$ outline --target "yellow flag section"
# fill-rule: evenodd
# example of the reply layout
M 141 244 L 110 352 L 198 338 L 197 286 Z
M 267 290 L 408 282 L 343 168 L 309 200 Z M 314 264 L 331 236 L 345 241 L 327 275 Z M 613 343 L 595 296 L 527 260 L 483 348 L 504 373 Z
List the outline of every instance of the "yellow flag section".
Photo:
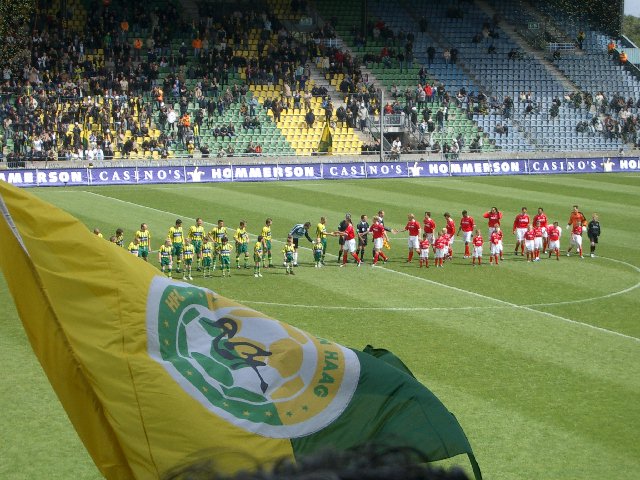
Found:
M 259 314 L 220 297 L 209 291 L 163 278 L 155 268 L 124 250 L 90 233 L 78 220 L 29 194 L 0 181 L 0 249 L 0 263 L 33 348 L 63 406 L 96 465 L 107 479 L 154 479 L 172 467 L 201 457 L 214 458 L 217 470 L 230 473 L 293 455 L 289 437 L 319 430 L 341 413 L 350 399 L 360 371 L 355 368 L 355 379 L 333 379 L 329 390 L 314 395 L 314 389 L 322 388 L 322 369 L 297 369 L 301 363 L 323 365 L 309 358 L 322 350 L 343 366 L 354 361 L 343 347 L 332 344 L 320 350 L 317 339 L 272 319 L 265 330 Z M 307 396 L 303 411 L 293 411 L 293 397 Z M 285 352 L 292 352 L 293 363 L 282 361 Z M 259 368 L 268 362 L 272 369 Z
M 332 154 L 333 149 L 332 146 L 332 134 L 328 122 L 325 123 L 318 147 L 318 152 L 323 153 Z

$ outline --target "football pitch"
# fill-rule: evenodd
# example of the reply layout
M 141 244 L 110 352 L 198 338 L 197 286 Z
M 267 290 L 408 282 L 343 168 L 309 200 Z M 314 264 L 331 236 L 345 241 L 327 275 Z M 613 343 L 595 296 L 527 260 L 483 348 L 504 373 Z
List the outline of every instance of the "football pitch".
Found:
M 243 219 L 254 239 L 269 216 L 273 221 L 275 268 L 262 270 L 263 278 L 253 277 L 253 269 L 236 269 L 233 257 L 231 277 L 202 278 L 199 271 L 192 282 L 324 338 L 361 350 L 368 344 L 393 351 L 457 418 L 467 434 L 486 479 L 535 479 L 637 478 L 640 467 L 640 249 L 637 224 L 640 217 L 640 175 L 600 174 L 580 175 L 251 183 L 31 189 L 33 193 L 77 217 L 90 229 L 99 228 L 107 238 L 119 227 L 124 229 L 127 245 L 142 222 L 147 223 L 152 234 L 152 247 L 156 250 L 177 218 L 182 218 L 186 230 L 201 216 L 208 231 L 219 218 L 233 231 Z M 95 479 L 102 478 L 75 433 L 29 346 L 4 280 L 0 276 L 0 359 L 3 365 L 0 386 L 0 479 Z M 338 240 L 330 236 L 326 268 L 314 268 L 309 241 L 302 239 L 296 276 L 285 275 L 280 251 L 293 224 L 311 221 L 313 233 L 321 215 L 327 217 L 327 230 L 335 230 L 348 211 L 356 224 L 362 213 L 372 219 L 379 209 L 385 210 L 385 225 L 401 231 L 391 237 L 390 262 L 371 269 L 371 241 L 361 268 L 352 263 L 338 269 Z M 543 258 L 532 264 L 513 254 L 512 220 L 524 205 L 532 217 L 541 206 L 551 222 L 557 220 L 564 231 L 574 203 L 589 218 L 597 211 L 603 231 L 595 258 L 590 258 L 585 234 L 585 259 L 565 255 L 570 233 L 563 231 L 561 260 Z M 440 228 L 444 223 L 443 212 L 450 212 L 457 225 L 464 208 L 474 217 L 485 239 L 483 266 L 474 268 L 463 256 L 463 244 L 458 236 L 454 245 L 454 259 L 441 268 L 419 268 L 417 257 L 407 264 L 407 233 L 402 231 L 411 212 L 420 222 L 428 209 Z M 499 266 L 488 265 L 487 221 L 481 216 L 494 205 L 504 213 L 505 259 Z M 465 456 L 446 463 L 460 464 L 470 472 Z M 149 257 L 157 265 L 157 253 Z

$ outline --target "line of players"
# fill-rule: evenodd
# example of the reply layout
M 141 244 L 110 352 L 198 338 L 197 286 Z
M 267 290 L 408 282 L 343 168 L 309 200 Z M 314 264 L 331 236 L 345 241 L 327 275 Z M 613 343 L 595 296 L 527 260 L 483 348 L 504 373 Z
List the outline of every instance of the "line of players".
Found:
M 398 234 L 398 230 L 384 226 L 384 211 L 380 210 L 369 226 L 367 215 L 362 215 L 359 223 L 354 228 L 350 213 L 346 214 L 337 231 L 327 231 L 325 216 L 317 223 L 315 241 L 309 236 L 310 222 L 293 226 L 282 251 L 286 274 L 294 274 L 293 267 L 297 266 L 299 239 L 305 237 L 312 245 L 315 268 L 324 266 L 327 247 L 327 236 L 339 236 L 340 249 L 337 257 L 341 267 L 347 264 L 349 253 L 360 267 L 371 233 L 373 241 L 373 266 L 388 260 L 383 248 L 389 248 L 388 233 Z M 202 218 L 198 218 L 185 235 L 180 218 L 170 227 L 166 238 L 158 253 L 158 259 L 162 272 L 172 277 L 174 262 L 178 273 L 183 273 L 183 279 L 192 280 L 194 260 L 197 271 L 202 271 L 204 277 L 210 277 L 219 264 L 223 277 L 230 276 L 232 252 L 234 248 L 229 241 L 229 230 L 220 219 L 210 232 L 205 231 Z M 464 209 L 458 228 L 448 212 L 444 214 L 445 226 L 438 230 L 430 211 L 426 211 L 421 225 L 411 213 L 403 230 L 409 233 L 407 262 L 411 262 L 415 252 L 419 254 L 419 266 L 429 268 L 429 250 L 434 253 L 436 267 L 443 267 L 445 259 L 453 259 L 453 242 L 461 234 L 465 247 L 464 259 L 471 258 L 474 266 L 482 263 L 484 240 L 473 218 Z M 525 255 L 530 262 L 539 261 L 541 252 L 555 255 L 559 261 L 561 229 L 557 221 L 550 225 L 543 209 L 539 208 L 532 222 L 524 206 L 513 221 L 513 233 L 516 237 L 515 255 Z M 574 247 L 582 259 L 582 234 L 587 231 L 591 246 L 591 257 L 595 256 L 595 249 L 601 232 L 597 213 L 588 224 L 585 217 L 574 204 L 567 226 L 571 233 L 570 245 L 567 251 L 568 257 Z M 261 232 L 252 248 L 254 277 L 262 277 L 261 268 L 273 268 L 271 218 L 267 218 Z M 502 213 L 495 207 L 482 215 L 488 220 L 490 253 L 490 263 L 497 265 L 504 258 L 503 249 Z M 249 268 L 249 238 L 246 221 L 240 221 L 238 227 L 233 233 L 236 255 L 236 268 L 240 269 L 242 256 L 245 270 Z M 150 252 L 151 236 L 147 224 L 143 223 L 127 247 L 129 252 L 147 261 Z M 119 228 L 110 241 L 124 247 L 124 232 Z M 96 228 L 95 234 L 102 236 Z
M 202 218 L 198 218 L 186 233 L 183 228 L 181 219 L 177 219 L 174 225 L 169 228 L 167 236 L 158 251 L 158 260 L 161 271 L 169 277 L 173 276 L 175 264 L 175 273 L 183 273 L 183 280 L 193 280 L 193 267 L 202 272 L 203 277 L 212 277 L 215 270 L 219 267 L 223 277 L 231 276 L 231 264 L 232 250 L 236 251 L 236 268 L 241 269 L 241 257 L 245 269 L 249 268 L 250 243 L 246 221 L 240 221 L 238 228 L 231 233 L 220 219 L 210 232 L 206 232 Z M 262 277 L 261 269 L 265 267 L 273 267 L 272 259 L 271 228 L 272 220 L 268 218 L 253 248 L 253 265 L 255 277 Z M 146 223 L 142 223 L 139 230 L 135 232 L 134 238 L 126 248 L 132 254 L 148 262 L 151 251 L 151 233 Z M 115 235 L 110 238 L 111 242 L 124 247 L 124 231 L 118 228 Z M 290 248 L 285 245 L 282 253 L 286 256 Z M 230 232 L 235 243 L 235 249 L 229 239 Z M 94 229 L 94 233 L 102 237 L 98 229 Z
M 410 214 L 404 230 L 409 232 L 409 251 L 407 262 L 411 262 L 414 251 L 420 252 L 420 267 L 424 266 L 428 268 L 430 247 L 434 250 L 436 267 L 442 267 L 445 259 L 451 259 L 453 255 L 452 247 L 456 236 L 461 234 L 465 245 L 464 258 L 472 258 L 472 265 L 481 264 L 483 253 L 484 240 L 472 217 L 468 215 L 467 211 L 463 209 L 457 233 L 455 223 L 448 212 L 444 214 L 445 227 L 438 231 L 430 212 L 425 212 L 422 226 L 416 220 L 414 215 Z M 562 230 L 557 221 L 550 224 L 542 207 L 538 208 L 537 213 L 531 221 L 526 207 L 522 207 L 521 211 L 515 218 L 513 224 L 513 233 L 516 239 L 515 255 L 526 256 L 528 262 L 536 262 L 540 260 L 540 255 L 548 252 L 550 259 L 553 253 L 558 261 L 560 256 L 560 241 Z M 586 232 L 590 241 L 591 257 L 595 257 L 595 251 L 601 231 L 598 216 L 595 212 L 589 224 L 575 204 L 566 227 L 571 233 L 567 256 L 570 256 L 573 249 L 583 258 L 582 235 Z M 503 240 L 504 234 L 501 228 L 502 213 L 494 206 L 490 211 L 483 214 L 483 218 L 487 219 L 489 228 L 490 262 L 497 266 L 504 256 Z M 422 229 L 422 239 L 419 238 Z

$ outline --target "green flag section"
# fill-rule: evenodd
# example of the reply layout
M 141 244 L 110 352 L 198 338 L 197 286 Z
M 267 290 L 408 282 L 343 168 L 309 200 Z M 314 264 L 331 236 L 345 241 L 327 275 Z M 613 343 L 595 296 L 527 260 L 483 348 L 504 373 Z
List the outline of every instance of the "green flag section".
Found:
M 324 128 L 321 137 L 318 147 L 318 152 L 323 153 L 332 154 L 332 134 L 328 122 L 325 122 Z
M 400 360 L 389 352 L 368 347 L 364 352 L 355 351 L 268 317 L 203 288 L 163 277 L 155 267 L 89 232 L 77 219 L 25 192 L 0 181 L 0 263 L 32 347 L 77 432 L 102 474 L 108 479 L 154 479 L 177 466 L 214 455 L 217 469 L 226 475 L 331 447 L 345 449 L 368 443 L 384 446 L 413 446 L 432 461 L 468 454 L 477 479 L 481 475 L 468 441 L 457 420 L 430 391 L 418 382 Z

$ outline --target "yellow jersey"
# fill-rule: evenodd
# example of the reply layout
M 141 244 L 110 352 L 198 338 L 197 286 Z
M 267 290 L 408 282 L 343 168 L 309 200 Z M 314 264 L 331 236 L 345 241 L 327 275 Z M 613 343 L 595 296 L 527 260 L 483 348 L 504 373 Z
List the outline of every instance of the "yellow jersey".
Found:
M 324 239 L 327 236 L 326 225 L 321 223 L 318 223 L 316 229 L 316 238 Z
M 149 248 L 150 244 L 151 234 L 149 230 L 145 230 L 145 231 L 138 230 L 135 234 L 136 238 L 138 238 L 139 242 L 139 247 L 145 247 Z
M 224 227 L 220 227 L 216 226 L 211 230 L 210 235 L 214 238 L 214 242 L 217 244 L 221 244 L 222 242 L 222 238 L 226 236 L 227 236 L 227 227 L 223 226 Z
M 262 228 L 261 234 L 264 240 L 266 241 L 268 240 L 269 242 L 272 238 L 271 229 L 271 227 L 266 225 Z
M 204 238 L 205 230 L 203 226 L 201 226 L 194 225 L 190 227 L 189 234 L 189 238 L 193 241 L 197 241 L 201 242 Z
M 183 227 L 177 227 L 173 226 L 169 228 L 168 236 L 167 237 L 175 244 L 179 244 L 183 243 L 184 238 L 183 231 Z
M 249 236 L 246 230 L 246 228 L 238 228 L 235 233 L 234 236 L 235 241 L 240 244 L 244 244 L 248 243 L 249 239 Z
M 204 242 L 202 249 L 202 254 L 203 258 L 213 258 L 213 254 L 214 248 L 213 243 L 209 241 L 205 243 Z
M 185 245 L 183 249 L 183 258 L 186 260 L 193 260 L 193 259 L 195 255 L 195 247 L 191 244 L 187 245 Z

